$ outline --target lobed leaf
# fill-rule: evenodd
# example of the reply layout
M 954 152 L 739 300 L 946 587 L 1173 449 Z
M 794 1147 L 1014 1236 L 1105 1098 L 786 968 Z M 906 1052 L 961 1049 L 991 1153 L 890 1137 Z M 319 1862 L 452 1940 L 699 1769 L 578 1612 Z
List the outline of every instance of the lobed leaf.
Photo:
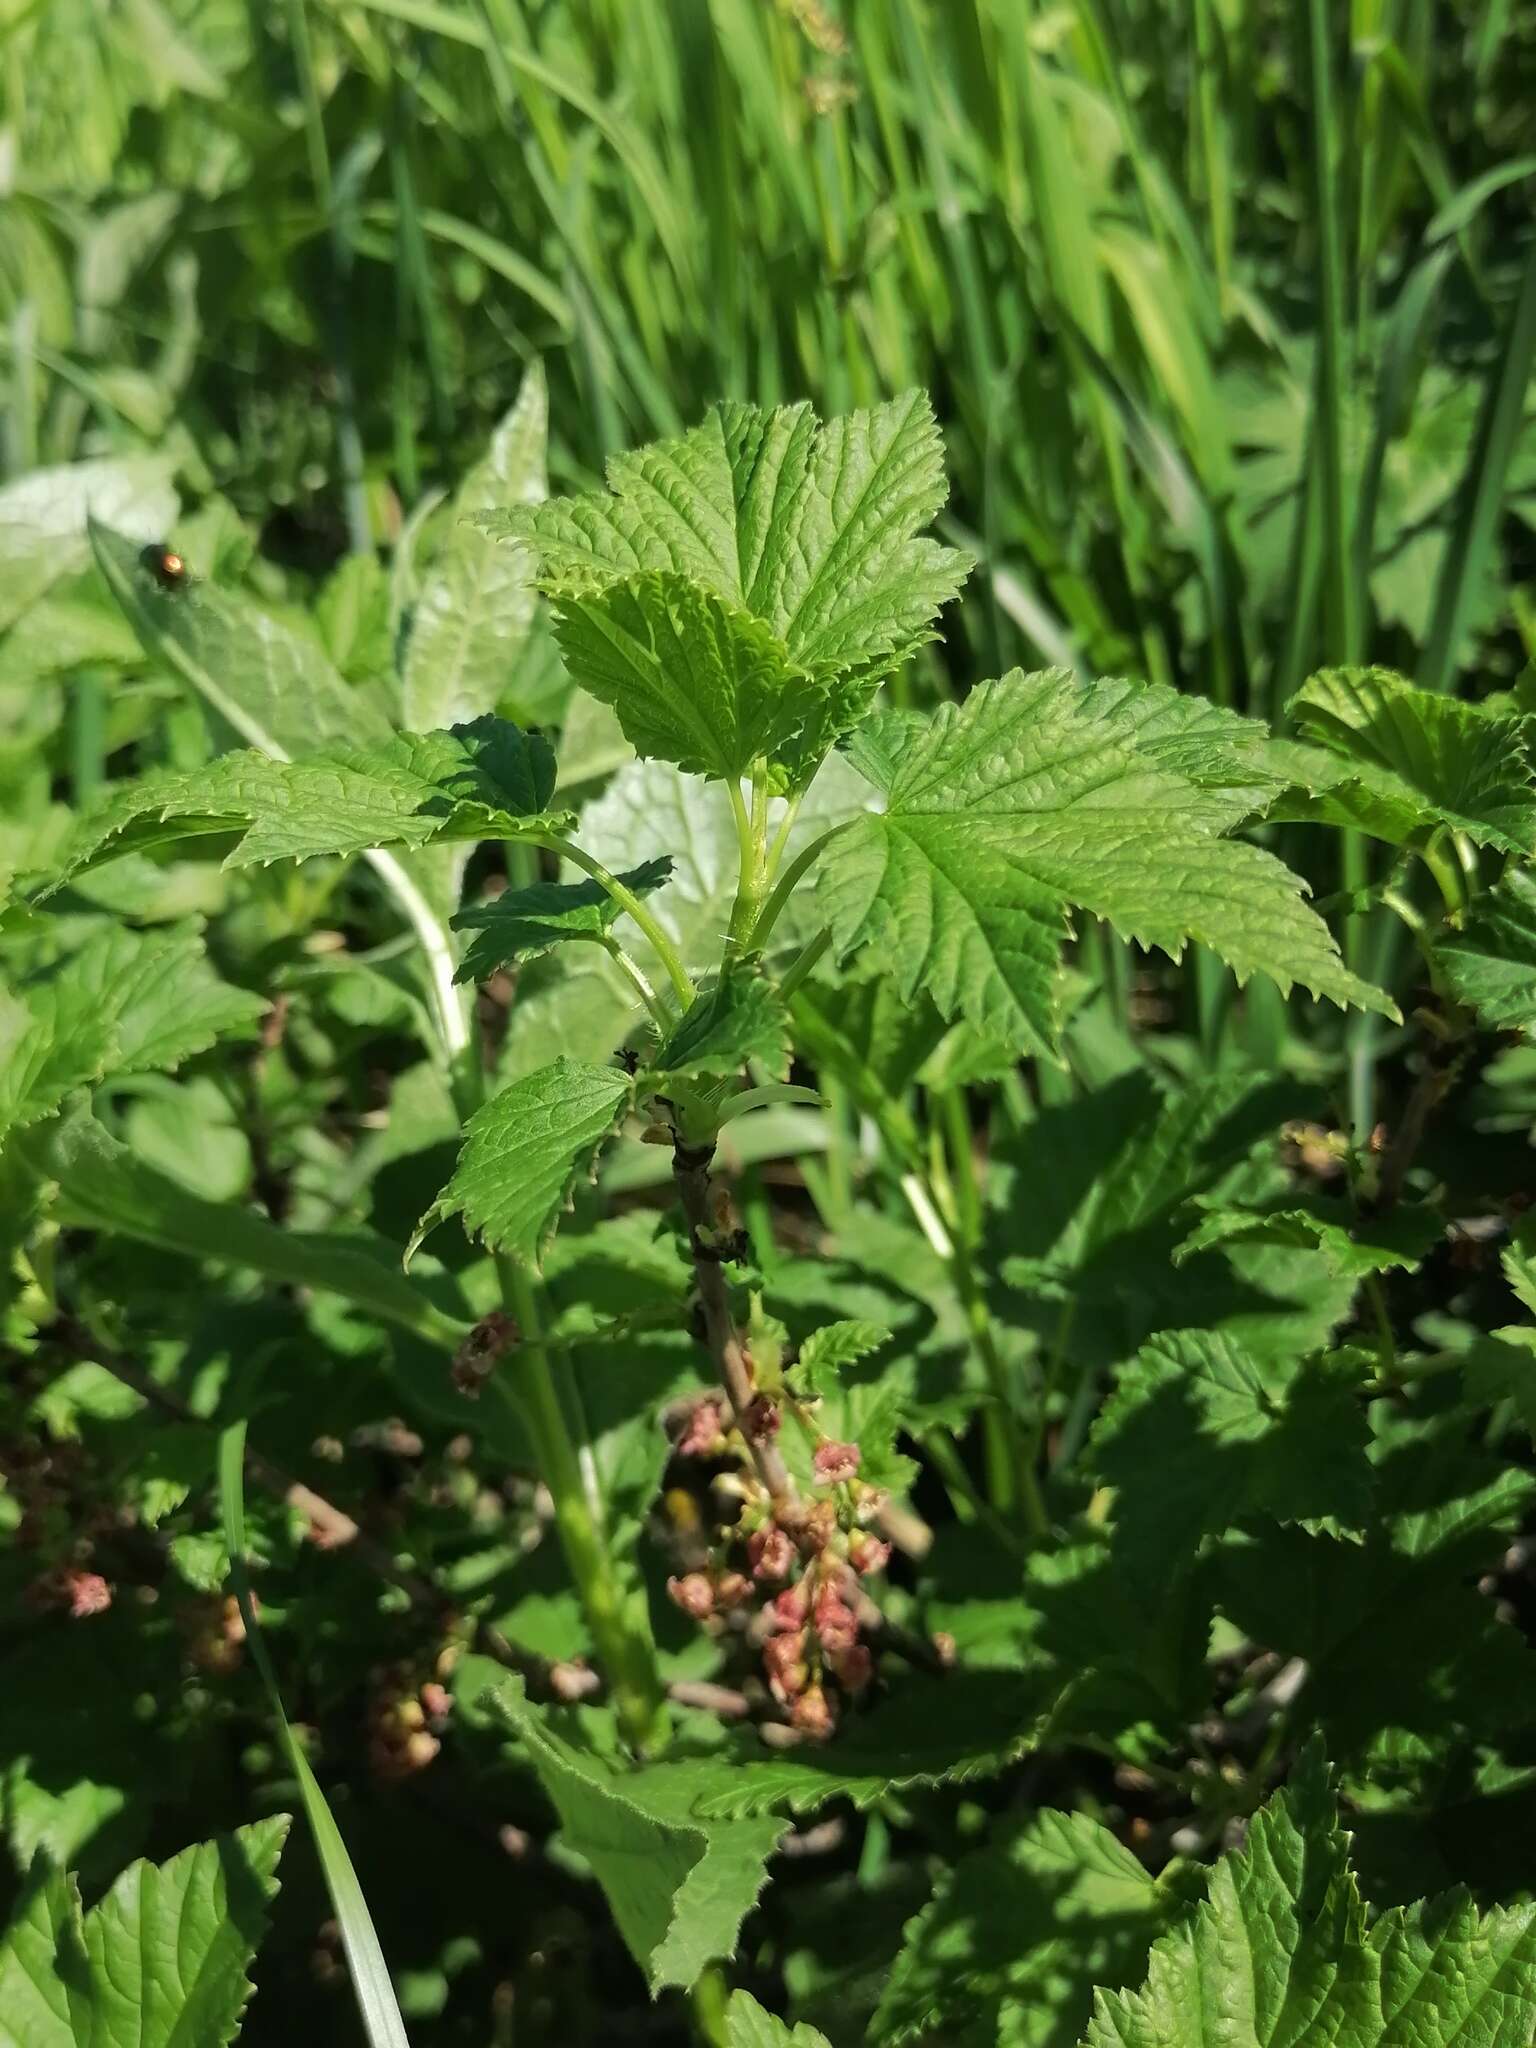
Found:
M 1189 728 L 1177 733 L 1185 772 L 1176 773 L 1138 746 L 1138 699 L 1131 686 L 1079 686 L 1062 670 L 1028 676 L 1016 671 L 925 721 L 899 715 L 873 721 L 854 745 L 853 759 L 887 796 L 885 813 L 860 819 L 830 842 L 822 860 L 818 896 L 842 956 L 874 944 L 884 949 L 903 995 L 926 989 L 945 1016 L 962 1015 L 1023 1050 L 1054 1051 L 1059 1029 L 1060 956 L 1072 905 L 1105 918 L 1127 937 L 1178 956 L 1191 936 L 1212 947 L 1242 979 L 1263 971 L 1286 992 L 1298 981 L 1315 994 L 1396 1014 L 1388 998 L 1348 973 L 1325 923 L 1303 902 L 1305 884 L 1266 852 L 1219 836 L 1250 804 L 1231 793 L 1228 740 L 1209 738 L 1212 784 L 1201 786 Z
M 1528 2039 L 1536 2000 L 1536 1905 L 1479 1911 L 1465 1892 L 1383 1914 L 1369 1930 L 1317 1743 L 1304 1754 L 1290 1785 L 1255 1816 L 1242 1849 L 1223 1855 L 1211 1875 L 1208 1899 L 1153 1945 L 1145 1986 L 1136 1992 L 1101 1991 L 1081 2048 L 1379 2048 L 1496 2048 Z
M 1376 668 L 1326 670 L 1312 677 L 1291 701 L 1291 717 L 1303 735 L 1349 768 L 1344 774 L 1311 764 L 1312 796 L 1295 797 L 1278 807 L 1275 815 L 1318 819 L 1356 827 L 1393 844 L 1417 843 L 1441 826 L 1465 833 L 1476 842 L 1516 853 L 1536 852 L 1536 791 L 1524 718 L 1498 715 L 1438 692 L 1417 688 L 1388 670 Z
M 691 433 L 611 460 L 606 491 L 524 510 L 486 523 L 538 549 L 567 660 L 578 681 L 615 709 L 635 746 L 709 775 L 738 775 L 761 753 L 800 785 L 832 744 L 862 717 L 876 683 L 931 636 L 935 613 L 961 586 L 969 558 L 921 536 L 946 497 L 941 441 L 928 400 L 916 392 L 821 425 L 806 404 L 766 412 L 741 402 L 721 404 Z

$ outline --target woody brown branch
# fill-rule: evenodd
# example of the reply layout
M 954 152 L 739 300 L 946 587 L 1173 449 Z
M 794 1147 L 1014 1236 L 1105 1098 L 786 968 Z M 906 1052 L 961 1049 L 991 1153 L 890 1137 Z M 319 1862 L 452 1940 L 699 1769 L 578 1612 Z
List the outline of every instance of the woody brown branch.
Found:
M 759 1476 L 774 1503 L 793 1500 L 796 1490 L 781 1451 L 751 1428 L 749 1413 L 757 1396 L 751 1363 L 732 1314 L 722 1268 L 722 1258 L 710 1221 L 710 1169 L 714 1156 L 714 1146 L 698 1147 L 679 1141 L 674 1148 L 674 1174 L 688 1229 L 695 1279 L 702 1311 L 705 1345 Z

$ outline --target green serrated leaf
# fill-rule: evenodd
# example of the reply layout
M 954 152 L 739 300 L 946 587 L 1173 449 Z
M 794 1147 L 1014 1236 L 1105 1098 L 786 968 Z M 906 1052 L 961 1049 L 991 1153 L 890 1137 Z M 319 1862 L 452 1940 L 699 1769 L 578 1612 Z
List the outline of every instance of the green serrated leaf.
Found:
M 567 1845 L 585 1857 L 606 1894 L 621 1934 L 655 1992 L 668 1985 L 690 1987 L 710 1963 L 733 1955 L 742 1921 L 758 1897 L 784 1824 L 775 1818 L 707 1819 L 697 1812 L 690 1794 L 690 1766 L 661 1766 L 628 1770 L 563 1738 L 527 1700 L 521 1681 L 508 1677 L 484 1702 L 513 1730 L 559 1815 Z
M 116 787 L 95 811 L 84 816 L 64 855 L 54 886 L 85 869 L 124 852 L 211 834 L 238 836 L 225 864 L 231 867 L 397 846 L 420 848 L 432 841 L 538 837 L 565 829 L 571 814 L 548 809 L 554 786 L 554 757 L 546 741 L 498 719 L 485 717 L 441 733 L 394 735 L 370 750 L 336 749 L 288 762 L 251 749 L 228 753 L 195 772 L 151 776 Z
M 1270 1209 L 1243 1209 L 1218 1205 L 1202 1209 L 1199 1224 L 1172 1254 L 1176 1264 L 1214 1245 L 1243 1241 L 1318 1248 L 1334 1272 L 1354 1279 L 1393 1268 L 1414 1271 L 1444 1234 L 1444 1220 L 1434 1209 L 1412 1204 L 1400 1205 L 1385 1215 L 1354 1217 L 1347 1212 L 1331 1215 L 1321 1201 L 1309 1207 L 1292 1206 Z
M 608 491 L 538 507 L 489 523 L 538 548 L 545 584 L 560 602 L 562 643 L 576 678 L 615 707 L 636 745 L 711 774 L 739 773 L 753 743 L 798 784 L 866 709 L 873 686 L 931 635 L 934 614 L 960 588 L 969 559 L 920 535 L 946 497 L 940 438 L 927 399 L 916 392 L 820 425 L 807 404 L 767 412 L 743 403 L 722 403 L 689 435 L 611 460 Z M 678 672 L 701 680 L 659 723 L 646 664 L 611 646 L 615 633 L 651 656 L 689 636 L 713 643 L 708 665 L 690 649 Z M 697 602 L 685 606 L 678 593 L 690 586 Z M 597 683 L 583 668 L 595 659 Z
M 729 1076 L 740 1072 L 750 1059 L 764 1061 L 774 1072 L 788 1071 L 788 1018 L 783 1004 L 768 982 L 754 975 L 734 974 L 697 998 L 656 1053 L 654 1065 L 659 1074 Z
M 796 1390 L 812 1396 L 824 1395 L 835 1387 L 841 1374 L 850 1366 L 878 1351 L 891 1340 L 891 1331 L 873 1321 L 845 1320 L 824 1326 L 810 1334 L 801 1345 L 798 1359 L 787 1377 Z
M 1283 1522 L 1323 1518 L 1358 1527 L 1371 1496 L 1366 1427 L 1351 1366 L 1292 1359 L 1259 1359 L 1218 1331 L 1167 1332 L 1142 1348 L 1098 1420 L 1090 1446 L 1098 1468 L 1117 1491 L 1114 1514 L 1126 1568 L 1151 1584 L 1191 1556 L 1202 1536 L 1220 1533 L 1235 1521 L 1266 1515 Z
M 1002 1276 L 998 1313 L 1056 1343 L 1065 1328 L 1069 1355 L 1087 1369 L 1115 1366 L 1158 1330 L 1217 1323 L 1246 1348 L 1291 1357 L 1324 1343 L 1350 1304 L 1352 1290 L 1316 1253 L 1255 1245 L 1216 1247 L 1175 1268 L 1171 1257 L 1187 1233 L 1187 1205 L 1220 1186 L 1256 1146 L 1273 1139 L 1295 1104 L 1294 1092 L 1238 1073 L 1206 1078 L 1165 1094 L 1140 1070 L 1041 1113 L 997 1150 L 998 1203 L 991 1231 L 989 1265 Z
M 402 720 L 408 731 L 429 732 L 491 712 L 512 681 L 519 653 L 534 617 L 536 594 L 533 556 L 526 548 L 499 545 L 479 524 L 480 515 L 498 507 L 536 504 L 546 497 L 547 393 L 542 369 L 536 363 L 526 373 L 516 402 L 494 429 L 486 453 L 466 475 L 450 507 L 450 532 L 424 581 L 412 612 L 401 675 Z
M 618 1070 L 562 1059 L 513 1083 L 478 1110 L 465 1127 L 464 1144 L 453 1176 L 418 1230 L 416 1242 L 435 1223 L 456 1214 L 491 1247 L 536 1264 L 579 1173 L 591 1165 L 630 1098 L 630 1079 Z
M 1523 719 L 1496 715 L 1443 693 L 1416 688 L 1388 670 L 1329 669 L 1311 678 L 1291 702 L 1291 717 L 1306 737 L 1350 768 L 1344 775 L 1313 762 L 1307 779 L 1314 794 L 1282 803 L 1275 815 L 1318 819 L 1356 827 L 1396 845 L 1418 840 L 1441 826 L 1464 832 L 1474 841 L 1516 853 L 1536 851 L 1536 782 L 1527 750 Z
M 1011 2048 L 1063 2048 L 1076 2039 L 1089 2015 L 1093 1988 L 1124 1983 L 1144 1967 L 1148 1946 L 1168 1916 L 1173 1898 L 1158 1888 L 1147 1869 L 1111 1832 L 1085 1815 L 1046 1809 L 1022 1824 L 1004 1828 L 998 1840 L 964 1857 L 942 1878 L 933 1900 L 908 1926 L 869 2032 L 874 2048 L 889 2048 L 936 2035 L 949 2040 L 962 2026 L 989 2024 L 993 2038 L 1005 2007 Z
M 172 1070 L 225 1036 L 251 1037 L 268 1006 L 265 999 L 221 981 L 209 964 L 200 935 L 189 930 L 142 933 L 118 925 L 90 939 L 49 978 L 0 1000 L 0 1135 L 55 1113 L 68 1094 L 105 1078 Z
M 740 778 L 758 758 L 779 760 L 810 719 L 817 717 L 824 686 L 790 660 L 781 642 L 753 615 L 675 572 L 647 572 L 609 584 L 598 592 L 556 592 L 553 602 L 556 631 L 571 674 L 594 698 L 615 708 L 626 736 L 641 757 L 658 757 L 694 774 L 716 779 Z
M 268 1904 L 276 1891 L 274 1872 L 290 1822 L 281 1814 L 184 1851 L 163 1865 L 135 1862 L 91 1911 L 82 1915 L 75 1882 L 55 1870 L 43 1876 L 0 1946 L 0 2048 L 179 2048 L 182 2042 L 221 2048 L 233 2040 L 253 1988 L 245 1973 L 266 1929 Z
M 804 2023 L 792 2027 L 765 2010 L 751 1995 L 743 1991 L 735 1991 L 731 1996 L 726 2012 L 726 2048 L 832 2048 L 827 2039 L 819 2030 Z
M 1017 671 L 924 721 L 893 715 L 860 732 L 853 756 L 887 796 L 886 812 L 857 821 L 832 841 L 822 859 L 818 895 L 841 956 L 873 944 L 884 950 L 903 995 L 925 989 L 946 1016 L 963 1015 L 1023 1050 L 1052 1051 L 1058 1037 L 1060 957 L 1071 905 L 1105 918 L 1127 937 L 1178 955 L 1189 937 L 1210 945 L 1242 979 L 1262 971 L 1285 991 L 1298 982 L 1318 995 L 1396 1014 L 1388 998 L 1347 972 L 1325 923 L 1303 902 L 1304 884 L 1266 852 L 1219 836 L 1242 810 L 1219 779 L 1204 788 L 1186 772 L 1177 774 L 1139 750 L 1132 686 L 1080 686 L 1063 670 L 1027 676 Z M 1225 741 L 1214 739 L 1214 759 L 1225 763 Z
M 538 883 L 507 891 L 485 903 L 459 912 L 450 920 L 453 930 L 474 932 L 455 976 L 458 981 L 481 981 L 511 962 L 539 957 L 564 941 L 602 939 L 623 912 L 605 887 L 590 879 L 571 883 Z M 666 883 L 674 867 L 670 857 L 657 857 L 616 877 L 636 895 L 647 895 Z
M 1536 871 L 1512 867 L 1493 890 L 1481 897 L 1462 928 L 1444 933 L 1434 942 L 1434 957 L 1451 995 L 1474 1011 L 1487 1030 L 1519 1030 L 1529 1033 L 1536 1028 Z
M 1145 1986 L 1136 1992 L 1101 1991 L 1081 2048 L 1452 2048 L 1499 2048 L 1528 2038 L 1536 1995 L 1536 1907 L 1526 1905 L 1480 1913 L 1465 1892 L 1381 1915 L 1369 1931 L 1317 1743 L 1304 1754 L 1289 1787 L 1266 1805 L 1250 1825 L 1243 1848 L 1222 1857 L 1212 1874 L 1207 1900 L 1153 1946 Z

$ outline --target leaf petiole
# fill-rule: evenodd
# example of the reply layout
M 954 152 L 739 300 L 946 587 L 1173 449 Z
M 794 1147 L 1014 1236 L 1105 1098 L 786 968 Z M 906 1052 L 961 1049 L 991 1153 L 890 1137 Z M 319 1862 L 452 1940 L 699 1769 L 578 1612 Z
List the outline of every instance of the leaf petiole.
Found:
M 676 947 L 660 923 L 636 894 L 584 849 L 563 836 L 553 834 L 537 838 L 535 842 L 569 860 L 595 880 L 632 919 L 648 940 L 661 962 L 684 1009 L 694 1001 L 696 989 Z

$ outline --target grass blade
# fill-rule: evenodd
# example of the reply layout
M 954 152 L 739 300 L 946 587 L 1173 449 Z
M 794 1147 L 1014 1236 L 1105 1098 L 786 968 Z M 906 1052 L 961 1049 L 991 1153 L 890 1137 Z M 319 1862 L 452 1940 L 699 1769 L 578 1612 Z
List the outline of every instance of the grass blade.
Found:
M 267 1691 L 277 1721 L 281 1743 L 296 1778 L 338 1924 L 352 1982 L 370 2048 L 410 2048 L 378 1936 L 348 1851 L 323 1793 L 287 1719 L 255 1611 L 246 1565 L 243 1483 L 246 1425 L 244 1418 L 222 1431 L 219 1449 L 219 1483 L 224 1536 L 230 1559 L 230 1573 L 252 1655 Z
M 1462 482 L 1455 526 L 1441 565 L 1432 626 L 1415 678 L 1424 687 L 1442 691 L 1451 684 L 1473 596 L 1481 584 L 1489 552 L 1494 545 L 1509 464 L 1520 435 L 1525 397 L 1536 361 L 1536 251 L 1528 256 L 1519 296 L 1511 316 L 1501 357 L 1487 383 L 1473 446 Z

